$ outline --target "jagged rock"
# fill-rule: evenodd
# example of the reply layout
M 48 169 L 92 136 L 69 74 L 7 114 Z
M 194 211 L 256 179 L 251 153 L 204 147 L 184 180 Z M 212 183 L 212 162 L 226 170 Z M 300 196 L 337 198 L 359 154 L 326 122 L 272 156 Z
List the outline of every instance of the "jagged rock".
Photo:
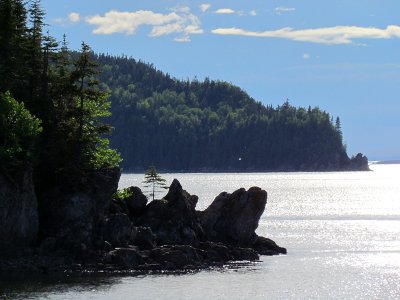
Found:
M 255 241 L 257 237 L 255 231 L 258 226 L 259 219 L 264 211 L 267 200 L 267 192 L 257 187 L 252 187 L 247 191 L 243 188 L 238 190 L 231 194 L 225 192 L 220 194 L 207 209 L 199 213 L 201 223 L 206 234 L 209 240 L 243 246 L 251 246 Z
M 205 236 L 198 218 L 195 208 L 198 199 L 197 196 L 193 196 L 183 190 L 181 184 L 175 178 L 170 187 L 167 195 L 161 200 L 155 200 L 148 204 L 142 216 L 138 219 L 137 224 L 141 226 L 145 226 L 150 227 L 157 238 L 157 244 L 160 245 L 183 244 L 194 245 Z
M 136 227 L 134 227 L 128 216 L 125 214 L 115 214 L 110 217 L 107 221 L 104 228 L 104 239 L 110 243 L 114 248 L 119 247 L 127 247 L 128 245 L 133 243 L 136 237 L 137 233 Z
M 16 174 L 6 176 L 5 174 L 0 173 L 0 253 L 7 252 L 11 254 L 17 249 L 34 246 L 37 241 L 39 223 L 38 222 L 38 206 L 32 178 L 32 171 L 30 167 L 25 167 L 27 169 L 16 172 Z
M 112 263 L 124 269 L 134 269 L 138 267 L 140 265 L 144 263 L 144 261 L 140 254 L 140 253 L 136 248 L 132 247 L 130 248 L 118 248 L 114 250 L 109 253 L 111 260 Z
M 135 245 L 139 246 L 140 249 L 153 249 L 156 245 L 156 237 L 153 233 L 150 227 L 136 227 L 136 235 L 134 243 Z
M 189 265 L 198 265 L 202 261 L 201 257 L 198 252 L 199 250 L 191 246 L 187 245 L 172 245 L 167 246 L 162 246 L 158 248 L 153 249 L 151 253 L 151 257 L 158 263 L 164 266 L 168 269 L 182 269 Z
M 243 248 L 226 245 L 221 243 L 209 242 L 203 242 L 199 244 L 199 248 L 203 250 L 204 255 L 204 259 L 210 263 L 223 263 L 229 261 L 247 260 L 252 261 L 259 259 L 259 255 L 255 250 L 248 248 Z
M 361 153 L 358 153 L 356 156 L 351 158 L 350 163 L 350 169 L 355 170 L 366 171 L 370 171 L 370 169 L 368 163 L 368 158 Z
M 273 240 L 263 237 L 257 236 L 256 240 L 252 247 L 255 250 L 260 254 L 263 255 L 272 255 L 283 254 L 287 254 L 287 250 L 284 248 L 278 246 Z
M 148 201 L 147 197 L 143 194 L 140 188 L 136 187 L 130 187 L 127 189 L 130 196 L 129 195 L 126 199 L 125 197 L 126 204 L 129 210 L 129 213 L 134 217 L 141 215 L 144 210 L 146 207 Z
M 131 186 L 126 189 L 126 196 L 123 198 L 119 198 L 118 194 L 111 202 L 109 208 L 109 212 L 112 214 L 122 213 L 127 214 L 132 221 L 136 217 L 141 215 L 145 209 L 148 201 L 146 196 L 142 193 L 141 189 L 137 187 Z

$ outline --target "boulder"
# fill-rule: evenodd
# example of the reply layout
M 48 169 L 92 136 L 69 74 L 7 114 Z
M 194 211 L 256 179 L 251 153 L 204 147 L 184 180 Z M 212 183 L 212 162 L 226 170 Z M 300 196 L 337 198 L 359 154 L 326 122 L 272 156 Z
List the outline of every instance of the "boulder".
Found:
M 144 263 L 144 261 L 140 254 L 140 253 L 136 248 L 132 247 L 130 248 L 118 248 L 110 252 L 109 255 L 111 259 L 111 263 L 121 268 L 126 269 L 134 269 L 138 267 L 140 265 Z
M 128 193 L 129 195 L 125 200 L 127 206 L 130 214 L 134 217 L 141 215 L 145 209 L 148 201 L 147 197 L 143 194 L 140 188 L 131 186 L 133 187 L 131 187 L 127 188 Z
M 105 225 L 104 230 L 104 240 L 110 243 L 114 248 L 119 247 L 126 247 L 134 242 L 136 237 L 137 233 L 136 227 L 134 227 L 128 216 L 125 214 L 117 214 L 110 216 Z
M 150 227 L 156 236 L 156 240 L 158 245 L 184 244 L 189 245 L 195 245 L 200 240 L 204 238 L 204 233 L 197 215 L 195 208 L 198 198 L 197 196 L 191 195 L 184 190 L 178 180 L 174 179 L 170 187 L 167 195 L 161 200 L 155 200 L 148 204 L 143 214 L 137 221 L 137 225 L 141 226 Z
M 259 236 L 257 236 L 256 240 L 252 247 L 255 250 L 260 254 L 263 255 L 272 255 L 283 254 L 287 254 L 287 250 L 283 247 L 279 247 L 273 240 L 263 237 Z
M 26 169 L 19 171 L 12 175 L 0 174 L 0 253 L 5 253 L 14 254 L 16 249 L 35 246 L 37 242 L 39 223 L 37 198 L 35 194 L 32 176 L 32 169 L 28 166 Z
M 198 265 L 202 260 L 201 256 L 198 252 L 199 250 L 189 245 L 170 245 L 158 247 L 152 250 L 151 255 L 152 259 L 159 264 L 166 267 L 168 269 L 182 269 L 187 266 L 191 266 Z
M 267 198 L 267 192 L 257 187 L 252 187 L 247 191 L 242 188 L 230 194 L 225 192 L 220 194 L 207 209 L 199 213 L 201 223 L 206 234 L 209 240 L 241 246 L 249 246 L 253 245 L 257 237 L 255 233 L 259 220 L 265 209 Z
M 136 236 L 134 242 L 134 244 L 138 246 L 141 249 L 147 250 L 149 249 L 153 249 L 156 245 L 156 237 L 153 233 L 150 227 L 136 227 Z
M 204 260 L 211 264 L 220 263 L 224 263 L 228 261 L 235 261 L 244 260 L 252 261 L 260 259 L 258 253 L 254 250 L 250 248 L 243 248 L 231 246 L 225 244 L 212 242 L 201 242 L 199 247 L 203 252 Z

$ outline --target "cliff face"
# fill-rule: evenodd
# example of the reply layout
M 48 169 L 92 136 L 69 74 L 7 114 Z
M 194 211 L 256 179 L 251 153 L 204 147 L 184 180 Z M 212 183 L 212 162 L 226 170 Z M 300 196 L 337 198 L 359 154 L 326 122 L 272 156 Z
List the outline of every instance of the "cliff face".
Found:
M 117 189 L 120 176 L 120 169 L 116 168 L 102 172 L 98 171 L 90 175 L 85 182 L 80 184 L 80 188 L 74 190 L 67 183 L 63 186 L 53 187 L 40 195 L 40 239 L 47 249 L 51 244 L 50 251 L 61 249 L 68 252 L 74 250 L 95 246 L 98 231 L 104 221 L 104 212 L 108 207 L 110 200 Z
M 83 247 L 94 247 L 98 239 L 97 234 L 104 223 L 104 214 L 114 193 L 117 189 L 120 173 L 120 169 L 109 170 L 102 172 L 95 172 L 79 189 L 68 186 L 60 186 L 54 187 L 37 197 L 33 183 L 32 168 L 16 172 L 10 177 L 0 173 L 0 256 L 9 256 L 18 255 L 30 249 L 34 249 L 39 245 L 46 252 L 53 252 L 60 249 L 67 253 L 73 250 L 79 250 Z
M 38 218 L 38 206 L 33 183 L 31 167 L 23 171 L 19 171 L 15 177 L 13 174 L 12 178 L 0 173 L 0 253 L 15 253 L 15 251 L 22 250 L 27 247 L 36 246 L 39 225 Z

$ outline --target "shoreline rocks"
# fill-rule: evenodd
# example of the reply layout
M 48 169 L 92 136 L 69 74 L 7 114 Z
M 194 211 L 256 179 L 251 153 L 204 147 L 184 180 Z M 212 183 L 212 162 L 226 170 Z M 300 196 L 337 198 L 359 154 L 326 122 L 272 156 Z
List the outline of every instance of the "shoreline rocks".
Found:
M 198 268 L 226 263 L 230 261 L 257 261 L 260 255 L 271 255 L 286 254 L 286 249 L 278 246 L 274 241 L 264 237 L 260 237 L 255 233 L 259 220 L 265 209 L 267 201 L 267 192 L 257 187 L 252 187 L 247 191 L 242 188 L 230 194 L 225 192 L 220 194 L 205 211 L 195 211 L 198 197 L 190 194 L 183 189 L 179 181 L 175 179 L 172 183 L 166 196 L 159 200 L 155 200 L 146 205 L 141 214 L 133 213 L 125 207 L 126 201 L 120 200 L 117 208 L 115 200 L 110 206 L 108 224 L 116 218 L 123 218 L 128 223 L 123 226 L 106 225 L 105 232 L 109 232 L 109 227 L 120 232 L 127 232 L 125 241 L 127 241 L 133 225 L 136 236 L 129 245 L 122 248 L 116 248 L 119 243 L 111 241 L 119 234 L 114 233 L 107 241 L 114 249 L 105 255 L 105 263 L 114 264 L 123 269 L 142 269 L 149 265 L 153 269 L 164 269 L 171 270 L 175 269 Z M 128 188 L 135 191 L 135 197 L 129 196 L 131 201 L 142 198 L 140 188 Z M 117 213 L 124 210 L 125 214 Z M 132 207 L 137 204 L 131 203 Z
M 0 273 L 9 270 L 24 270 L 28 268 L 34 272 L 61 272 L 67 270 L 79 272 L 85 270 L 101 271 L 168 270 L 202 269 L 225 264 L 231 261 L 258 261 L 260 255 L 271 255 L 286 254 L 286 249 L 280 247 L 270 239 L 258 236 L 255 232 L 260 218 L 264 211 L 267 201 L 267 192 L 257 187 L 253 187 L 248 190 L 240 189 L 232 193 L 221 193 L 205 211 L 196 211 L 197 197 L 184 190 L 178 180 L 173 181 L 165 198 L 147 203 L 147 199 L 138 187 L 131 187 L 124 198 L 105 196 L 115 187 L 114 183 L 118 176 L 112 176 L 111 179 L 101 181 L 92 189 L 90 194 L 70 194 L 62 196 L 61 193 L 53 193 L 49 199 L 56 201 L 51 208 L 56 209 L 54 205 L 61 204 L 58 208 L 57 213 L 47 220 L 48 227 L 58 220 L 58 224 L 48 229 L 38 248 L 32 249 L 30 253 L 6 262 L 0 258 Z M 109 188 L 103 194 L 98 194 L 105 185 Z M 97 198 L 92 195 L 100 195 L 101 199 L 96 203 Z M 48 215 L 52 210 L 47 210 Z

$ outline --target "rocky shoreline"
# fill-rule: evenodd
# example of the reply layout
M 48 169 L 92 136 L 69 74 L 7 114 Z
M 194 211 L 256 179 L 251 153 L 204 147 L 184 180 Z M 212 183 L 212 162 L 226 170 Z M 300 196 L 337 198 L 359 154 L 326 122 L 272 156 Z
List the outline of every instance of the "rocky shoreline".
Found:
M 196 211 L 198 196 L 188 194 L 176 178 L 172 183 L 166 196 L 160 200 L 153 200 L 149 204 L 147 199 L 138 187 L 127 188 L 127 196 L 123 198 L 116 196 L 110 198 L 91 192 L 84 194 L 80 193 L 67 196 L 55 191 L 47 194 L 49 204 L 45 210 L 39 208 L 40 222 L 40 241 L 34 246 L 19 246 L 0 257 L 0 273 L 104 272 L 110 272 L 168 270 L 195 270 L 218 266 L 234 261 L 258 261 L 261 255 L 271 255 L 286 254 L 286 249 L 280 247 L 270 239 L 258 236 L 255 232 L 260 218 L 264 211 L 267 201 L 267 193 L 256 186 L 248 190 L 240 189 L 230 194 L 225 192 L 216 197 L 212 204 L 205 211 Z M 120 176 L 110 176 L 108 180 L 96 181 L 97 191 L 102 185 L 103 191 L 115 189 L 115 181 Z

